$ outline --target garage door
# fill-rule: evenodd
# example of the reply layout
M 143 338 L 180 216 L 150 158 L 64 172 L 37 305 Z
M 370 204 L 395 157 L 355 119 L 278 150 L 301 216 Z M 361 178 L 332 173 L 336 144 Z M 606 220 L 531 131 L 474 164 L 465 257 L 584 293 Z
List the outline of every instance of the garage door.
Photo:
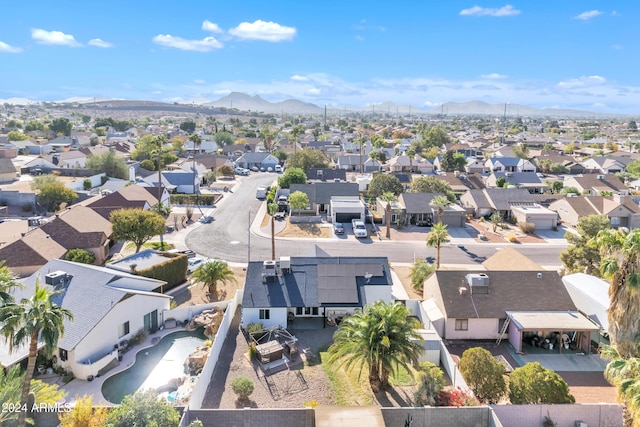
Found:
M 360 213 L 336 213 L 336 222 L 345 223 L 349 223 L 354 219 L 360 219 L 361 217 Z
M 529 221 L 535 224 L 536 228 L 536 230 L 547 230 L 553 228 L 554 224 L 554 220 L 552 219 L 534 219 L 530 218 Z

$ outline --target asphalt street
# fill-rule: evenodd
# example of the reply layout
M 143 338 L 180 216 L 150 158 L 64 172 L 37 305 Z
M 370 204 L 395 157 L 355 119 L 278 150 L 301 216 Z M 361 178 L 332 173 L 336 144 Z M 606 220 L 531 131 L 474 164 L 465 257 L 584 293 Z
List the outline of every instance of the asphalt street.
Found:
M 222 202 L 210 211 L 215 220 L 211 223 L 198 226 L 185 237 L 185 246 L 206 257 L 217 257 L 233 262 L 246 263 L 248 259 L 253 261 L 269 259 L 271 255 L 270 236 L 263 235 L 259 231 L 262 218 L 255 218 L 263 202 L 256 198 L 256 187 L 272 184 L 279 175 L 274 173 L 253 173 L 249 176 L 239 178 L 239 184 L 234 187 L 233 193 L 226 194 Z M 309 239 L 276 238 L 276 256 L 314 256 L 318 255 L 339 256 L 386 256 L 391 262 L 402 263 L 412 263 L 416 258 L 421 257 L 431 261 L 435 260 L 436 250 L 425 245 L 424 241 L 379 241 L 376 237 L 358 240 L 349 235 L 347 238 Z M 514 247 L 523 254 L 545 268 L 560 267 L 559 253 L 565 248 L 567 244 L 523 244 L 515 246 L 507 243 L 503 244 L 479 243 L 471 238 L 453 238 L 451 242 L 441 248 L 442 263 L 451 265 L 478 264 L 506 245 Z

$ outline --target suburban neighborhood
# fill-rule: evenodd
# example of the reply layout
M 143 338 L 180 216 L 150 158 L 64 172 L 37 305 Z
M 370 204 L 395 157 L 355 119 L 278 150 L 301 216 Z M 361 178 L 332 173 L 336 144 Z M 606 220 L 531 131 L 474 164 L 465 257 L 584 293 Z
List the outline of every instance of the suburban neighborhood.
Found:
M 638 296 L 623 286 L 635 274 L 640 213 L 640 138 L 635 121 L 505 117 L 493 122 L 482 117 L 397 117 L 351 114 L 319 117 L 257 113 L 241 120 L 238 112 L 213 109 L 206 115 L 163 111 L 163 118 L 134 116 L 122 102 L 118 109 L 86 111 L 76 105 L 38 107 L 4 106 L 0 112 L 0 234 L 1 284 L 0 327 L 6 337 L 0 355 L 6 385 L 13 377 L 18 391 L 27 380 L 37 401 L 47 383 L 56 397 L 48 405 L 71 412 L 80 404 L 111 411 L 148 397 L 174 412 L 181 425 L 275 425 L 310 426 L 349 425 L 349 418 L 374 425 L 479 425 L 484 426 L 623 425 L 623 412 L 610 363 L 623 361 L 633 322 L 613 304 L 638 307 Z M 3 411 L 3 421 L 20 423 L 22 414 L 43 426 L 65 421 L 63 412 Z M 373 349 L 356 337 L 373 331 L 375 318 L 389 325 Z M 35 311 L 44 319 L 31 330 L 28 321 Z M 527 392 L 518 389 L 518 380 L 530 384 Z M 545 396 L 545 387 L 559 388 Z

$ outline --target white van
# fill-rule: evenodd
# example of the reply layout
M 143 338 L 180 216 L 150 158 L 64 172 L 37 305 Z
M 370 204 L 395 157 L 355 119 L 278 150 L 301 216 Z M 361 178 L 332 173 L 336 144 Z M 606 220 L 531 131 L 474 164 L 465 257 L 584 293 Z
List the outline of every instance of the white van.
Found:
M 262 199 L 266 198 L 267 194 L 267 191 L 265 187 L 258 187 L 256 191 L 256 198 L 261 199 Z

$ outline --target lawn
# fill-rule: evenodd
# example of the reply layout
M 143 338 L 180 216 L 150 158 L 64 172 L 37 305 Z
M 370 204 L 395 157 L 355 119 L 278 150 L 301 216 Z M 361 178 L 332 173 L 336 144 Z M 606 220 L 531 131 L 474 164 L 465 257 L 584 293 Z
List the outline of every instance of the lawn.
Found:
M 367 367 L 364 366 L 361 373 L 358 366 L 352 365 L 351 369 L 347 370 L 343 367 L 335 369 L 328 364 L 329 355 L 328 351 L 321 351 L 319 354 L 323 369 L 330 381 L 336 397 L 336 404 L 340 406 L 355 406 L 370 405 L 374 404 L 375 396 L 369 385 Z M 409 372 L 400 366 L 396 375 L 392 375 L 389 382 L 392 387 L 409 387 L 415 385 L 414 372 Z

